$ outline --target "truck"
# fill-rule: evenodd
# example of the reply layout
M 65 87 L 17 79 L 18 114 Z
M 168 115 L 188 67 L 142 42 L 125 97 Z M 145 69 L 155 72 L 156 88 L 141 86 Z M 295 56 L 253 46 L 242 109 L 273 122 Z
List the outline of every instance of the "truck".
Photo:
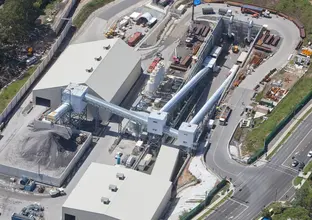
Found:
M 17 213 L 13 213 L 11 217 L 11 220 L 35 220 L 35 218 L 33 217 L 28 217 Z
M 64 188 L 52 188 L 49 192 L 50 196 L 53 198 L 60 196 L 66 195 L 65 190 L 64 192 Z
M 151 161 L 153 156 L 150 154 L 146 154 L 145 156 L 140 162 L 138 166 L 138 168 L 140 171 L 144 171 L 146 167 L 150 164 Z
M 224 126 L 226 125 L 232 110 L 229 106 L 226 106 L 224 110 L 222 112 L 219 118 L 219 124 Z
M 127 160 L 126 163 L 126 167 L 128 168 L 132 167 L 132 166 L 136 160 L 136 158 L 132 155 L 130 155 Z
M 135 33 L 129 38 L 128 43 L 129 46 L 133 47 L 142 39 L 143 35 L 141 32 L 137 32 Z

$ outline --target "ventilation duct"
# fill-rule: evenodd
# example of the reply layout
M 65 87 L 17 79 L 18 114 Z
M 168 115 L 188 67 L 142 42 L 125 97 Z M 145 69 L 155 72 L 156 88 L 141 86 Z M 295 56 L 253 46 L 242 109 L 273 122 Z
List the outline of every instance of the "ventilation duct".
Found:
M 107 204 L 106 205 L 110 203 L 110 200 L 109 199 L 105 197 L 101 197 L 101 201 L 103 204 Z
M 110 184 L 109 187 L 110 190 L 114 192 L 116 192 L 118 189 L 116 185 Z
M 108 50 L 112 47 L 109 45 L 108 46 L 104 46 L 103 49 Z
M 97 61 L 100 61 L 102 58 L 102 56 L 98 56 L 100 57 L 95 57 L 96 62 Z
M 124 180 L 125 178 L 124 174 L 122 173 L 117 173 L 116 176 L 119 180 Z
M 86 68 L 86 72 L 87 72 L 91 73 L 93 70 L 92 66 L 91 68 L 87 69 Z

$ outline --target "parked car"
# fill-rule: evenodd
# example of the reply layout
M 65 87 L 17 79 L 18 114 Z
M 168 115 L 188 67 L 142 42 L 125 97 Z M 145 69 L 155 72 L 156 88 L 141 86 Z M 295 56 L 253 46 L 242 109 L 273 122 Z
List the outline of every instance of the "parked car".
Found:
M 312 156 L 312 151 L 308 151 L 310 152 L 306 155 L 311 158 Z
M 295 167 L 300 163 L 296 160 L 294 160 L 292 164 L 292 167 Z
M 66 194 L 63 188 L 54 188 L 49 191 L 50 196 L 54 198 L 55 197 L 66 195 Z
M 304 168 L 305 164 L 306 163 L 300 162 L 299 165 L 299 169 L 302 170 Z

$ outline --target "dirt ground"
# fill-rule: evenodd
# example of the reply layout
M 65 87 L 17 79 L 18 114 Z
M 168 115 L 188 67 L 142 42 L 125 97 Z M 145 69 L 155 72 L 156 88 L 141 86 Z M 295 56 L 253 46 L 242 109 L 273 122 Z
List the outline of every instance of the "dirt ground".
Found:
M 184 170 L 178 180 L 177 184 L 177 188 L 179 188 L 195 180 L 196 179 L 189 171 L 190 160 L 188 164 L 186 166 Z

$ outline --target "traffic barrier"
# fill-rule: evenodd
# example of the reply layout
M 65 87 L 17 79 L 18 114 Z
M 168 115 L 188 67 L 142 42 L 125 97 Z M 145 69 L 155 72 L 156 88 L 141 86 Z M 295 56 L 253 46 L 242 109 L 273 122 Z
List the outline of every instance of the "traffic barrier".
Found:
M 203 210 L 206 206 L 210 205 L 211 202 L 213 198 L 220 190 L 221 189 L 226 185 L 228 181 L 225 179 L 224 179 L 216 185 L 209 193 L 207 197 L 206 197 L 204 201 L 203 201 L 189 212 L 184 216 L 183 216 L 179 219 L 184 220 L 190 220 L 193 218 Z

